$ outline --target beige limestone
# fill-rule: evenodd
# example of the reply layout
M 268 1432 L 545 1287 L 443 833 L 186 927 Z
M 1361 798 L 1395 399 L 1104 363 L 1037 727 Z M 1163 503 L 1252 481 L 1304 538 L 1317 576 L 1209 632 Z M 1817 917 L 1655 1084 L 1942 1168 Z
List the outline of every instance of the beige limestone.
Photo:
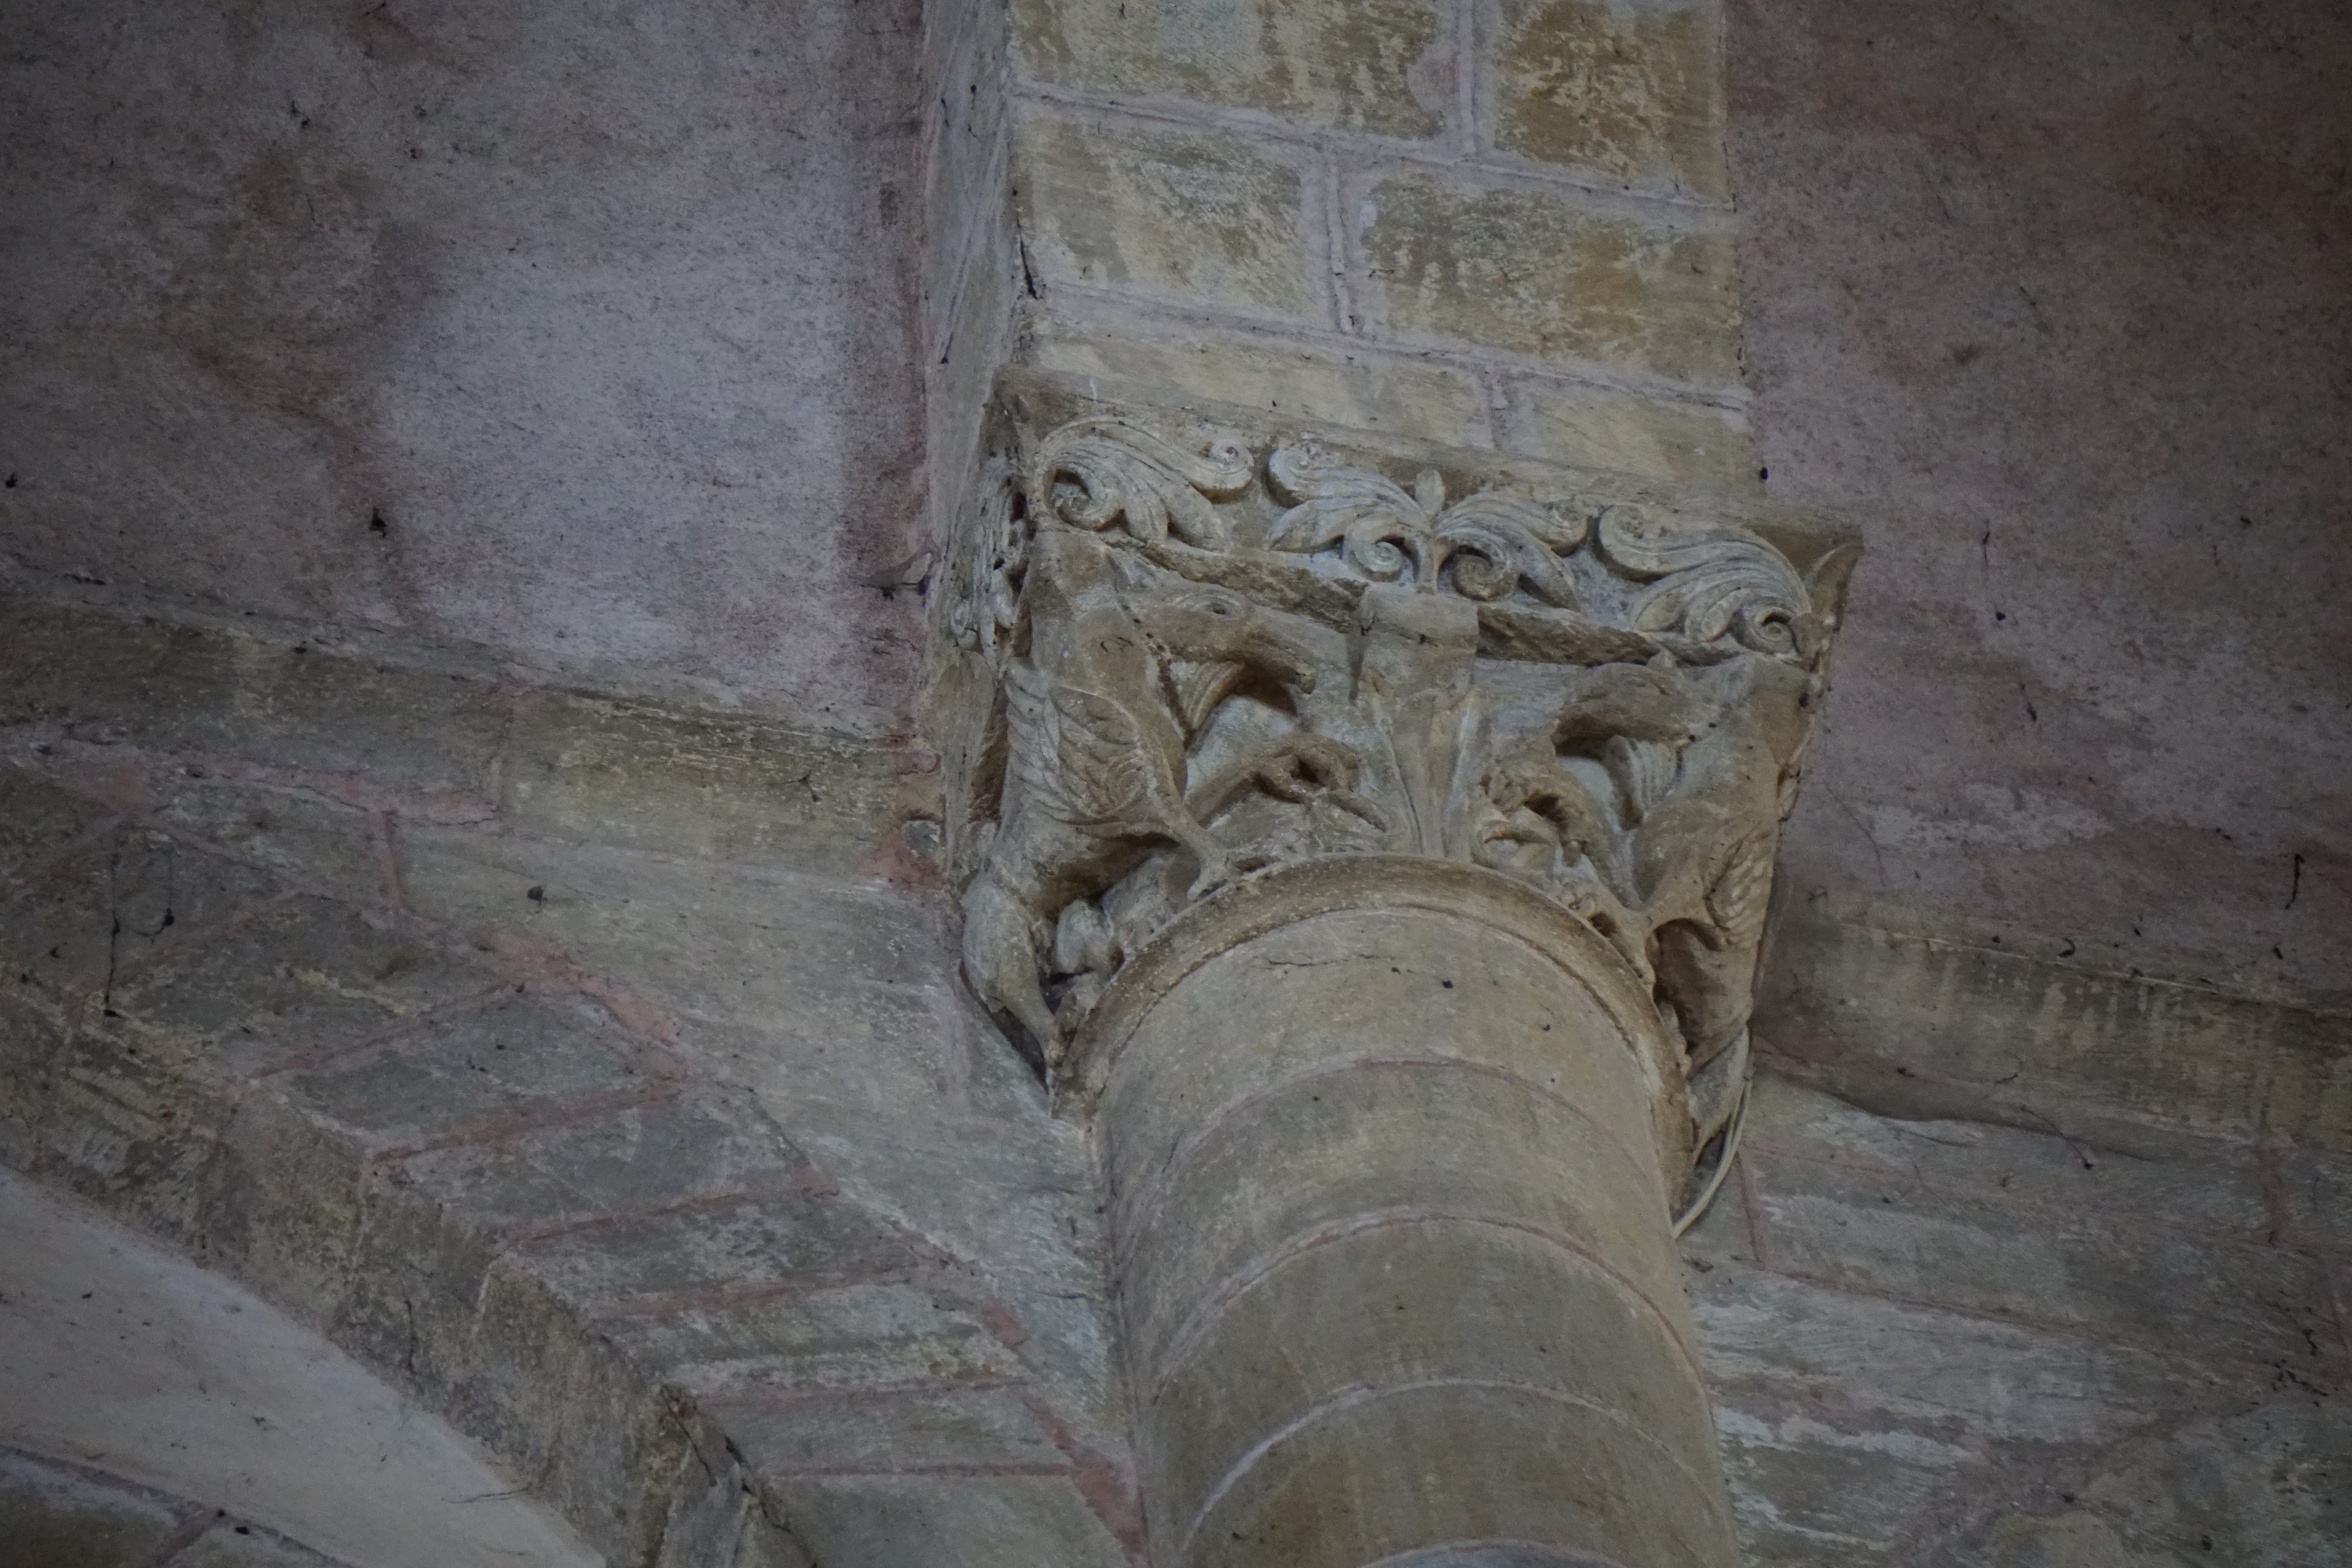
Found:
M 1496 31 L 1494 87 L 1496 144 L 1504 150 L 1636 188 L 1725 199 L 1721 23 L 1716 5 L 1675 0 L 1493 0 L 1491 13 Z
M 1549 359 L 1612 364 L 1710 387 L 1729 384 L 1737 375 L 1737 303 L 1728 234 L 1711 217 L 1601 210 L 1556 190 L 1499 183 L 1486 185 L 1414 171 L 1379 178 L 1363 190 L 1357 236 L 1375 318 L 1390 334 L 1416 341 L 1453 341 Z
M 1505 381 L 1499 446 L 1553 460 L 1615 470 L 1698 490 L 1753 493 L 1759 488 L 1756 453 L 1743 412 L 1717 405 L 1641 396 L 1593 383 L 1521 376 Z
M 1322 322 L 1328 315 L 1317 253 L 1321 244 L 1320 198 L 1312 192 L 1309 162 L 1295 152 L 1221 132 L 1064 118 L 1034 110 L 1021 114 L 1013 132 L 1013 188 L 1028 266 L 1053 278 L 1128 289 L 1172 301 L 1207 303 L 1241 313 Z
M 1267 418 L 1397 433 L 1450 444 L 1487 444 L 1490 421 L 1486 400 L 1474 371 L 1412 354 L 1385 351 L 1359 339 L 1293 339 L 1181 321 L 1145 323 L 1134 310 L 1109 307 L 1035 319 L 1029 329 L 1024 359 L 1034 369 L 1083 382 L 1108 398 L 1138 394 L 1246 408 Z
M 1139 0 L 1115 8 L 1088 0 L 1019 0 L 1013 6 L 1022 66 L 1038 82 L 1124 98 L 1170 98 L 1275 113 L 1307 125 L 1402 138 L 1433 137 L 1444 127 L 1452 64 L 1449 7 L 1428 0 Z
M 1626 960 L 1580 923 L 1493 872 L 1376 858 L 1302 865 L 1213 900 L 1173 926 L 1117 981 L 1080 1048 L 1105 1082 L 1097 1124 L 1108 1170 L 1150 1523 L 1160 1560 L 1172 1564 L 1357 1564 L 1499 1537 L 1645 1563 L 1728 1563 L 1728 1529 L 1667 1235 L 1664 1165 L 1647 1115 L 1660 1045 Z

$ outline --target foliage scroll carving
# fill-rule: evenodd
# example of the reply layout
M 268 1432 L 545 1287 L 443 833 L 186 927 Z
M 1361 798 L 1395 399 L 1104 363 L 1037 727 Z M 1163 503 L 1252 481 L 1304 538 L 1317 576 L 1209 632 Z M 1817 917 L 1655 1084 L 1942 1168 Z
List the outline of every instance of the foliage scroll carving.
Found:
M 993 679 L 1001 712 L 957 869 L 965 914 L 964 973 L 973 990 L 1049 1071 L 1125 958 L 1192 901 L 1235 879 L 1302 857 L 1384 851 L 1468 861 L 1530 883 L 1594 925 L 1653 987 L 1661 1016 L 1685 1044 L 1701 1137 L 1730 1110 L 1707 1085 L 1738 1074 L 1778 824 L 1791 798 L 1850 552 L 1833 551 L 1804 574 L 1763 537 L 1728 522 L 1508 486 L 1459 486 L 1433 468 L 1403 477 L 1304 440 L 1255 449 L 1236 434 L 1101 415 L 1066 425 L 1039 439 L 968 550 L 950 624 Z

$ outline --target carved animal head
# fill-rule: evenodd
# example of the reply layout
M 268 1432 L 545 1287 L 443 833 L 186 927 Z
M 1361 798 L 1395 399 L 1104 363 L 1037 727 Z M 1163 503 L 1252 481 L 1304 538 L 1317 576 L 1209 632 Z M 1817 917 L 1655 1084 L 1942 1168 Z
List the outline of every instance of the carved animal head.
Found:
M 1715 706 L 1706 695 L 1677 670 L 1621 664 L 1598 666 L 1585 674 L 1576 695 L 1556 721 L 1553 739 L 1562 751 L 1591 751 L 1615 736 L 1679 747 L 1704 728 Z
M 1192 585 L 1165 597 L 1133 603 L 1136 621 L 1169 657 L 1199 663 L 1234 663 L 1256 669 L 1301 692 L 1314 689 L 1318 661 L 1303 632 L 1285 624 L 1288 618 L 1270 612 L 1237 592 L 1205 585 Z

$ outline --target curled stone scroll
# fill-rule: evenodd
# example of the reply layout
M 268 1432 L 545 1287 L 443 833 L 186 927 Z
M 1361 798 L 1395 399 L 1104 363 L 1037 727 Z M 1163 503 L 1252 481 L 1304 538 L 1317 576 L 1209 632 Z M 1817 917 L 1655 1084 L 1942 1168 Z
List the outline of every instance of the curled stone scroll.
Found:
M 1125 959 L 1190 904 L 1231 881 L 1305 858 L 1384 851 L 1473 862 L 1533 886 L 1606 936 L 1643 980 L 1685 1053 L 1699 1142 L 1727 1118 L 1744 1074 L 1748 1017 L 1779 822 L 1790 802 L 1826 656 L 1842 551 L 1804 575 L 1757 533 L 1641 507 L 1494 486 L 1454 496 L 1434 469 L 1401 477 L 1302 441 L 1257 449 L 1228 432 L 1165 430 L 1126 417 L 1088 417 L 1038 440 L 969 558 L 951 625 L 994 679 L 1001 712 L 969 810 L 963 970 L 973 990 L 1050 1072 Z

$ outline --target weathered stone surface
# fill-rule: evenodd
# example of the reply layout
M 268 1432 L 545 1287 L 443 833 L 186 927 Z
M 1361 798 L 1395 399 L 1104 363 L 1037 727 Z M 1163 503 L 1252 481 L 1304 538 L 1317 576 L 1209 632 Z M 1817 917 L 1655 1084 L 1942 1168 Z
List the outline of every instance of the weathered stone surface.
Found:
M 267 873 L 149 830 L 126 829 L 77 853 L 38 883 L 20 893 L 0 929 L 0 960 L 16 967 L 17 982 L 61 998 L 93 993 L 110 998 L 114 983 L 127 980 L 141 966 L 200 939 L 206 927 L 259 905 L 283 887 Z
M 1540 358 L 1613 364 L 1704 385 L 1724 385 L 1736 376 L 1738 307 L 1731 282 L 1731 245 L 1717 225 L 1696 219 L 1639 219 L 1591 208 L 1559 193 L 1513 185 L 1477 185 L 1421 174 L 1394 174 L 1368 188 L 1358 231 L 1375 322 L 1399 339 L 1496 348 Z
M 2352 798 L 2345 793 L 2344 648 L 2352 637 L 2352 561 L 2329 531 L 2352 485 L 2352 386 L 2336 373 L 2352 354 L 2352 325 L 2339 312 L 2347 216 L 2331 148 L 2346 132 L 2352 10 L 2306 0 L 2268 0 L 2214 24 L 2189 0 L 2081 0 L 2025 14 L 1994 3 L 1919 5 L 1902 0 L 1732 0 L 1725 7 L 1751 412 L 1774 499 L 1850 515 L 1866 531 L 1828 735 L 1787 831 L 1792 892 L 1913 905 L 1928 935 L 1967 942 L 1976 922 L 2016 923 L 2003 943 L 2100 967 L 2343 1011 L 2352 994 Z M 2144 111 L 2118 120 L 2110 108 L 2158 83 Z
M 234 758 L 258 768 L 311 776 L 324 789 L 405 800 L 419 808 L 479 813 L 505 721 L 501 691 L 486 678 L 428 670 L 391 668 L 297 643 L 291 646 L 198 623 L 142 622 L 83 608 L 14 599 L 0 622 L 0 665 L 11 673 L 0 720 L 56 726 L 81 739 L 122 741 L 150 752 L 186 752 L 205 758 Z
M 1614 364 L 1713 388 L 1736 377 L 1738 314 L 1728 237 L 1711 219 L 1662 217 L 1647 221 L 1588 206 L 1556 191 L 1503 184 L 1483 186 L 1412 172 L 1379 180 L 1364 192 L 1358 230 L 1364 285 L 1381 330 L 1407 340 L 1475 345 L 1549 359 Z
M 2344 1396 L 2295 1390 L 2172 1429 L 2122 1448 L 2055 1510 L 2002 1516 L 1936 1555 L 1934 1568 L 1990 1563 L 1995 1568 L 2158 1568 L 2221 1561 L 2336 1567 L 2352 1559 L 2352 1534 L 2345 1527 L 2352 1510 L 2352 1410 Z
M 797 1151 L 758 1113 L 711 1100 L 673 1094 L 533 1128 L 499 1140 L 432 1150 L 401 1162 L 415 1179 L 463 1207 L 468 1223 L 492 1234 L 541 1231 L 722 1196 L 780 1188 L 796 1182 L 805 1166 Z
M 2024 1229 L 2016 1212 L 1947 1194 L 1897 1175 L 1855 1177 L 1815 1165 L 1757 1155 L 1759 1245 L 1777 1267 L 1822 1282 L 2062 1326 L 2094 1328 L 2191 1354 L 2283 1365 L 2315 1379 L 2336 1376 L 2345 1360 L 2324 1275 L 2308 1258 L 2256 1245 L 2228 1243 L 2095 1214 L 2052 1214 Z
M 887 1475 L 901 1471 L 1007 1469 L 1058 1472 L 1068 1465 L 1050 1430 L 1015 1390 L 984 1388 L 882 1390 L 831 1396 L 813 1389 L 770 1403 L 752 1395 L 726 1404 L 728 1426 L 753 1470 L 767 1479 L 814 1473 Z
M 1453 77 L 1447 11 L 1433 0 L 1360 0 L 1356 3 L 1286 4 L 1281 0 L 1223 0 L 1205 5 L 1177 0 L 1132 0 L 1124 12 L 1079 0 L 1023 0 L 1013 7 L 1020 68 L 1031 79 L 1122 98 L 1173 98 L 1228 107 L 1265 110 L 1305 124 L 1393 137 L 1429 138 L 1443 130 Z
M 919 418 L 909 254 L 919 228 L 914 0 L 741 11 L 700 0 L 660 17 L 536 3 L 491 18 L 293 7 L 254 34 L 232 14 L 184 12 L 159 29 L 133 6 L 40 2 L 11 12 L 26 64 L 10 67 L 5 207 L 21 215 L 0 333 L 12 347 L 0 448 L 0 534 L 25 566 L 437 641 L 468 638 L 543 661 L 680 672 L 767 693 L 787 692 L 815 718 L 880 735 L 902 723 L 916 673 L 916 617 L 861 580 L 918 550 Z M 121 103 L 139 106 L 103 137 L 76 131 Z
M 184 1058 L 190 1071 L 216 1082 L 233 1082 L 363 1042 L 487 988 L 490 977 L 443 956 L 415 936 L 387 929 L 348 906 L 323 899 L 302 897 L 269 910 L 203 946 L 169 954 L 110 994 L 119 1020 L 106 1025 L 153 1049 L 168 1050 Z
M 1078 1485 L 1064 1475 L 793 1478 L 774 1486 L 795 1534 L 807 1542 L 816 1561 L 877 1564 L 954 1563 L 960 1568 L 1030 1568 L 1045 1563 L 1066 1568 L 1124 1568 L 1134 1560 L 1092 1509 Z
M 29 996 L 22 996 L 12 977 L 0 977 L 0 1163 L 25 1169 L 35 1159 L 37 1134 L 44 1116 L 57 1060 L 68 1033 L 51 1009 L 37 1005 Z
M 2263 1123 L 2284 1135 L 2340 1157 L 2352 1155 L 2352 1015 L 2318 1016 L 2289 1015 L 2273 1038 Z
M 352 904 L 378 907 L 385 901 L 384 865 L 378 845 L 376 814 L 321 799 L 307 789 L 187 776 L 184 769 L 153 810 L 156 822 L 205 841 L 318 892 Z
M 1555 461 L 1588 465 L 1705 490 L 1748 492 L 1756 488 L 1757 461 L 1744 414 L 1728 409 L 1631 394 L 1596 385 L 1516 376 L 1504 381 L 1505 408 L 1496 444 L 1505 449 Z
M 1773 964 L 1759 988 L 1757 1027 L 1777 1052 L 1836 1080 L 1851 1070 L 1883 1096 L 1892 1076 L 1966 1088 L 1953 1112 L 2035 1124 L 2069 1107 L 2244 1136 L 2262 1123 L 2266 1078 L 2276 1124 L 2324 1136 L 2337 1117 L 2330 1075 L 2348 1033 L 2345 1019 L 2192 986 L 2149 982 L 1979 945 L 1813 918 L 1792 907 L 1775 930 Z
M 1888 1176 L 1941 1194 L 1980 1197 L 2055 1216 L 2164 1216 L 2168 1227 L 2247 1240 L 2266 1240 L 2274 1222 L 2257 1148 L 2246 1143 L 2192 1135 L 2154 1127 L 2112 1129 L 2112 1136 L 2096 1142 L 1981 1122 L 1900 1120 L 1876 1116 L 1836 1098 L 1769 1074 L 1759 1079 L 1750 1104 L 1749 1148 L 1757 1153 L 1836 1166 L 1851 1172 L 1857 1185 Z
M 944 949 L 944 911 L 928 900 L 878 884 L 856 885 L 751 868 L 725 871 L 625 852 L 420 827 L 404 831 L 400 842 L 402 879 L 413 909 L 485 943 L 504 933 L 537 939 L 670 1013 L 733 1019 L 841 1028 L 854 1040 L 873 1029 L 860 1015 L 879 1006 L 876 987 L 921 988 L 943 983 L 950 958 Z M 904 1017 L 904 1009 L 891 1005 L 880 1017 Z
M 1721 12 L 1706 0 L 1640 0 L 1630 5 L 1586 0 L 1496 0 L 1494 84 L 1496 143 L 1507 151 L 1634 187 L 1720 199 L 1726 196 Z
M 1228 134 L 1083 121 L 1032 110 L 1022 113 L 1013 133 L 1013 183 L 1028 266 L 1041 270 L 1045 283 L 1059 278 L 1254 315 L 1323 322 L 1326 318 L 1319 218 L 1311 216 L 1308 174 L 1300 155 Z
M 195 1223 L 204 1253 L 296 1318 L 322 1331 L 335 1323 L 352 1289 L 369 1180 L 358 1140 L 273 1089 L 238 1097 L 224 1122 L 216 1154 L 205 1173 L 204 1190 Z
M 37 1137 L 36 1167 L 41 1175 L 155 1233 L 184 1245 L 197 1240 L 197 1218 L 207 1175 L 228 1110 L 227 1097 L 218 1086 L 193 1081 L 178 1072 L 169 1056 L 103 1037 L 82 1037 L 58 1057 Z
M 544 695 L 527 701 L 516 726 L 500 798 L 500 820 L 516 831 L 749 863 L 782 863 L 810 873 L 852 874 L 898 824 L 890 814 L 901 778 L 886 750 L 844 737 L 813 734 L 752 716 L 690 714 L 581 696 Z
M 2331 1312 L 2297 1309 L 2276 1265 L 2317 1262 L 2291 1244 L 2311 1228 L 2293 1217 L 2281 1233 L 2267 1197 L 2326 1201 L 2323 1157 L 2265 1178 L 2267 1154 L 2244 1145 L 2125 1124 L 2126 1147 L 1985 1124 L 1887 1120 L 1766 1077 L 1751 1103 L 1739 1180 L 1685 1241 L 1695 1315 L 1749 1560 L 1759 1563 L 2023 1568 L 2168 1563 L 2185 1538 L 2190 1561 L 2294 1562 L 2263 1520 L 2216 1517 L 2187 1538 L 2139 1530 L 2174 1505 L 2113 1508 L 2090 1501 L 2095 1478 L 2143 1466 L 2184 1433 L 2189 1465 L 2210 1439 L 2193 1436 L 2284 1387 L 2326 1413 L 2345 1351 Z M 2283 1429 L 2263 1464 L 2304 1490 L 2281 1513 L 2293 1517 L 2316 1490 L 2302 1479 L 2330 1473 L 2330 1439 Z M 1975 1269 L 1927 1231 L 1955 1222 L 1956 1208 L 1994 1235 Z M 1776 1249 L 1792 1173 L 1816 1223 L 1795 1249 Z M 2156 1239 L 2158 1270 L 2116 1250 Z M 1801 1281 L 1782 1270 L 1810 1271 L 1832 1251 L 1839 1268 Z M 2231 1497 L 2261 1497 L 2265 1482 L 2230 1482 Z M 2231 1454 L 2263 1453 L 2262 1441 L 2232 1437 Z M 1902 1279 L 1881 1267 L 1892 1248 L 1902 1253 Z
M 171 1560 L 171 1568 L 339 1568 L 331 1560 L 281 1535 L 247 1523 L 216 1521 Z
M 522 1242 L 509 1254 L 556 1291 L 583 1309 L 628 1311 L 630 1302 L 651 1297 L 640 1311 L 658 1311 L 670 1302 L 682 1314 L 702 1307 L 722 1312 L 730 1300 L 906 1270 L 914 1263 L 904 1240 L 852 1207 L 827 1202 L 808 1193 L 789 1192 L 758 1197 L 728 1197 L 665 1212 L 630 1217 Z
M 664 1082 L 663 1063 L 615 1030 L 520 998 L 503 997 L 486 1005 L 433 1018 L 387 1043 L 286 1078 L 285 1090 L 327 1119 L 352 1129 L 380 1148 L 417 1148 L 493 1137 L 589 1106 L 637 1098 Z
M 1198 400 L 1253 410 L 1276 421 L 1318 422 L 1358 429 L 1399 433 L 1439 443 L 1477 446 L 1490 440 L 1486 399 L 1474 380 L 1458 369 L 1372 348 L 1298 342 L 1176 324 L 1149 337 L 1139 336 L 1135 312 L 1059 312 L 1033 323 L 1025 340 L 1024 361 L 1039 370 L 1081 376 L 1106 397 L 1135 396 L 1181 402 Z
M 26 1568 L 122 1568 L 152 1560 L 159 1548 L 178 1531 L 183 1508 L 148 1490 L 34 1456 L 0 1449 L 0 1546 L 7 1555 L 0 1560 Z
M 6 889 L 30 870 L 43 866 L 57 852 L 105 819 L 109 812 L 100 804 L 65 789 L 20 767 L 0 763 L 0 890 Z
M 562 1525 L 443 1422 L 249 1291 L 31 1179 L 0 1174 L 0 1445 L 79 1458 L 112 1475 L 64 1467 L 70 1476 L 110 1493 L 123 1475 L 168 1495 L 153 1500 L 188 1525 L 250 1540 L 267 1526 L 354 1568 L 434 1568 L 483 1562 L 583 1568 L 597 1560 Z M 16 1555 L 31 1544 L 14 1519 L 0 1527 L 0 1560 L 47 1568 L 51 1558 Z M 23 1459 L 0 1448 L 0 1497 L 12 1496 Z M 106 1568 L 139 1568 L 160 1562 L 152 1552 L 106 1563 Z
M 872 1391 L 921 1386 L 1017 1383 L 1024 1371 L 1012 1351 L 970 1312 L 947 1303 L 938 1284 L 872 1283 L 793 1289 L 737 1304 L 679 1304 L 662 1313 L 604 1319 L 607 1331 L 642 1364 L 659 1371 L 667 1385 L 714 1405 L 863 1397 Z M 920 1411 L 902 1417 L 920 1424 Z

